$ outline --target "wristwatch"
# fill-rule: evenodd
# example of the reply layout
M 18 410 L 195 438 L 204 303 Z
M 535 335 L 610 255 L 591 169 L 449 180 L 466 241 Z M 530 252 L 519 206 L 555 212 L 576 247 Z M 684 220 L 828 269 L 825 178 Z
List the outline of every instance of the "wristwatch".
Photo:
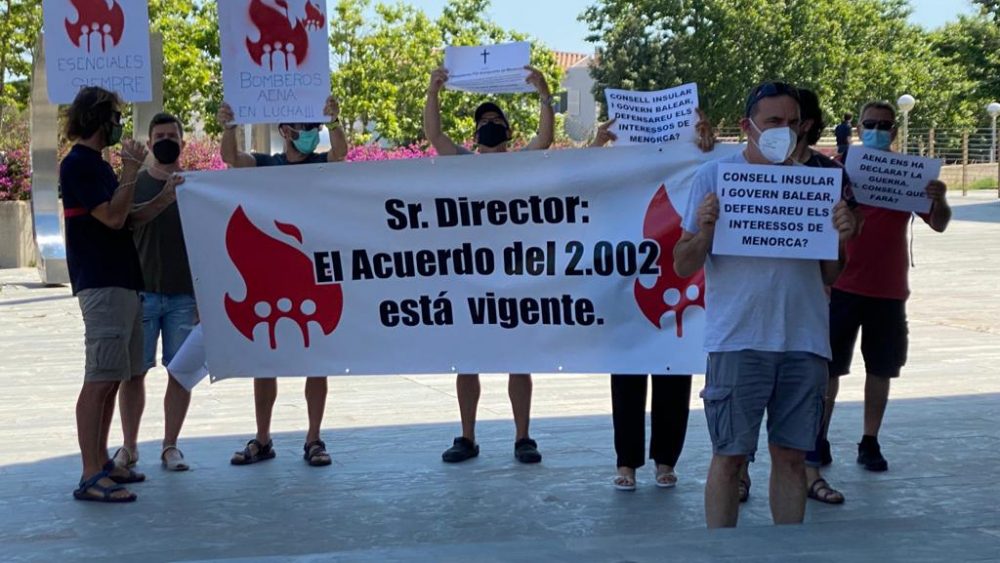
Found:
M 555 99 L 553 95 L 549 95 L 547 96 L 540 96 L 539 100 L 542 105 L 553 106 L 554 108 L 554 103 Z

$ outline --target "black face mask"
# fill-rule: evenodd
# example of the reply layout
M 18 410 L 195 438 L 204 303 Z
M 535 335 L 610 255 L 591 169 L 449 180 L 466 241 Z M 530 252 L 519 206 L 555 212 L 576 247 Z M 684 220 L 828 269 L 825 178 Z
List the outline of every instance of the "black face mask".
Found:
M 507 135 L 507 128 L 502 124 L 492 122 L 488 122 L 477 129 L 477 144 L 491 148 L 496 147 L 508 140 Z
M 153 144 L 152 150 L 153 154 L 158 162 L 165 165 L 170 165 L 175 163 L 179 157 L 181 150 L 180 144 L 170 139 L 162 139 Z

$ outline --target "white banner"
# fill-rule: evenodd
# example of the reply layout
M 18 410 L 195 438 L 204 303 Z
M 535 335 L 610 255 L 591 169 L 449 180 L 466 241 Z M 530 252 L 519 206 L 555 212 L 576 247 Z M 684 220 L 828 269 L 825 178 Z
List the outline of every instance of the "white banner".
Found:
M 43 0 L 43 9 L 47 88 L 50 102 L 56 104 L 70 104 L 82 87 L 98 86 L 117 93 L 125 102 L 147 102 L 152 100 L 150 65 L 149 22 L 146 0 Z
M 695 127 L 698 121 L 696 110 L 698 106 L 698 92 L 696 84 L 691 83 L 674 88 L 651 92 L 645 92 L 610 89 L 605 90 L 609 118 L 617 120 L 612 129 L 618 138 L 616 145 L 647 144 L 661 144 L 676 140 L 690 141 L 695 139 Z
M 786 258 L 835 260 L 838 256 L 838 234 L 832 222 L 833 206 L 841 199 L 842 183 L 842 170 L 838 168 L 813 168 L 801 166 L 756 165 L 724 163 L 719 165 L 717 187 L 720 203 L 720 213 L 713 242 L 713 252 L 722 255 Z
M 672 267 L 672 249 L 681 232 L 679 209 L 686 207 L 688 179 L 703 160 L 731 154 L 736 148 L 724 145 L 705 156 L 692 145 L 667 152 L 650 147 L 569 150 L 362 163 L 341 163 L 190 173 L 178 194 L 213 379 L 229 377 L 471 372 L 688 373 L 703 371 L 704 283 L 702 275 L 679 279 Z
M 218 2 L 224 98 L 233 108 L 236 124 L 293 122 L 316 123 L 328 121 L 323 114 L 325 102 L 330 93 L 330 72 L 326 0 L 227 0 Z
M 515 42 L 503 44 L 465 47 L 446 46 L 444 65 L 449 74 L 446 88 L 470 92 L 496 94 L 533 92 L 535 88 L 526 82 L 529 72 L 524 67 L 530 64 L 530 42 Z
M 850 147 L 845 165 L 857 202 L 867 205 L 907 212 L 930 213 L 932 201 L 926 195 L 926 187 L 929 182 L 938 178 L 942 164 L 941 160 L 877 150 L 855 145 Z

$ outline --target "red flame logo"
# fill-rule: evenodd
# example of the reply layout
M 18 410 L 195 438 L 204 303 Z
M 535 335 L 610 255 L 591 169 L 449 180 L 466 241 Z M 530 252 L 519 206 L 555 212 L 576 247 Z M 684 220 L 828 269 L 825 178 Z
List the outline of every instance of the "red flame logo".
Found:
M 287 0 L 274 0 L 275 6 L 266 5 L 262 0 L 252 0 L 249 6 L 249 18 L 258 31 L 260 38 L 255 42 L 246 37 L 246 44 L 249 55 L 256 65 L 271 71 L 287 71 L 294 70 L 307 59 L 309 44 L 307 29 L 314 25 L 325 26 L 325 18 L 320 10 L 313 6 L 311 2 L 306 3 L 306 19 L 297 19 L 293 27 Z
M 251 222 L 241 206 L 231 215 L 226 234 L 226 247 L 230 257 L 243 279 L 247 289 L 244 301 L 236 301 L 227 293 L 225 297 L 225 309 L 233 325 L 249 340 L 254 341 L 253 331 L 261 323 L 268 324 L 270 349 L 277 349 L 275 330 L 278 321 L 283 318 L 291 319 L 300 327 L 305 347 L 310 347 L 308 327 L 309 322 L 318 323 L 324 335 L 330 335 L 338 327 L 343 308 L 343 295 L 340 285 L 316 285 L 311 260 L 301 251 L 264 233 Z M 275 226 L 283 233 L 302 243 L 302 234 L 296 226 L 275 221 Z
M 306 14 L 306 18 L 304 21 L 307 29 L 311 31 L 324 29 L 326 25 L 325 15 L 319 8 L 311 2 L 307 1 L 305 10 Z
M 85 48 L 87 52 L 94 52 L 98 50 L 105 52 L 113 46 L 117 46 L 122 37 L 125 25 L 125 18 L 123 10 L 116 0 L 112 0 L 109 6 L 107 0 L 69 0 L 77 12 L 77 21 L 71 23 L 68 18 L 64 20 L 65 28 L 72 43 L 79 48 Z
M 643 287 L 639 280 L 635 280 L 634 291 L 637 304 L 648 320 L 658 328 L 662 329 L 661 320 L 665 313 L 674 311 L 677 337 L 683 337 L 683 318 L 685 310 L 691 306 L 705 307 L 704 294 L 705 287 L 704 274 L 702 270 L 690 277 L 681 277 L 676 274 L 673 267 L 673 249 L 682 234 L 681 218 L 670 201 L 665 186 L 661 185 L 652 199 L 644 221 L 643 234 L 645 238 L 654 240 L 659 244 L 660 252 L 658 263 L 660 274 L 652 288 Z

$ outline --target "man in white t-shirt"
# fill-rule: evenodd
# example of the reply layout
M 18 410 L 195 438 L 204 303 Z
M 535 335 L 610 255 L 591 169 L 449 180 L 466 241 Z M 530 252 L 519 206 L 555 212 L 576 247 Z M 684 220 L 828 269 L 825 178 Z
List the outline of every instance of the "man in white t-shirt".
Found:
M 741 126 L 750 141 L 743 153 L 704 165 L 693 178 L 688 206 L 683 221 L 684 234 L 674 249 L 675 269 L 680 276 L 689 276 L 704 266 L 706 278 L 706 319 L 705 345 L 709 358 L 705 388 L 702 393 L 714 454 L 709 471 L 705 495 L 706 522 L 709 528 L 737 526 L 740 470 L 747 458 L 755 453 L 764 412 L 768 413 L 768 435 L 772 466 L 769 497 L 775 524 L 802 523 L 806 498 L 804 457 L 813 447 L 821 419 L 830 354 L 828 310 L 825 286 L 833 282 L 843 268 L 844 245 L 854 231 L 854 217 L 842 200 L 834 209 L 833 223 L 840 235 L 840 261 L 827 261 L 723 256 L 712 253 L 712 243 L 719 212 L 716 181 L 719 162 L 793 165 L 790 157 L 795 146 L 800 114 L 797 89 L 787 84 L 768 82 L 750 92 Z

